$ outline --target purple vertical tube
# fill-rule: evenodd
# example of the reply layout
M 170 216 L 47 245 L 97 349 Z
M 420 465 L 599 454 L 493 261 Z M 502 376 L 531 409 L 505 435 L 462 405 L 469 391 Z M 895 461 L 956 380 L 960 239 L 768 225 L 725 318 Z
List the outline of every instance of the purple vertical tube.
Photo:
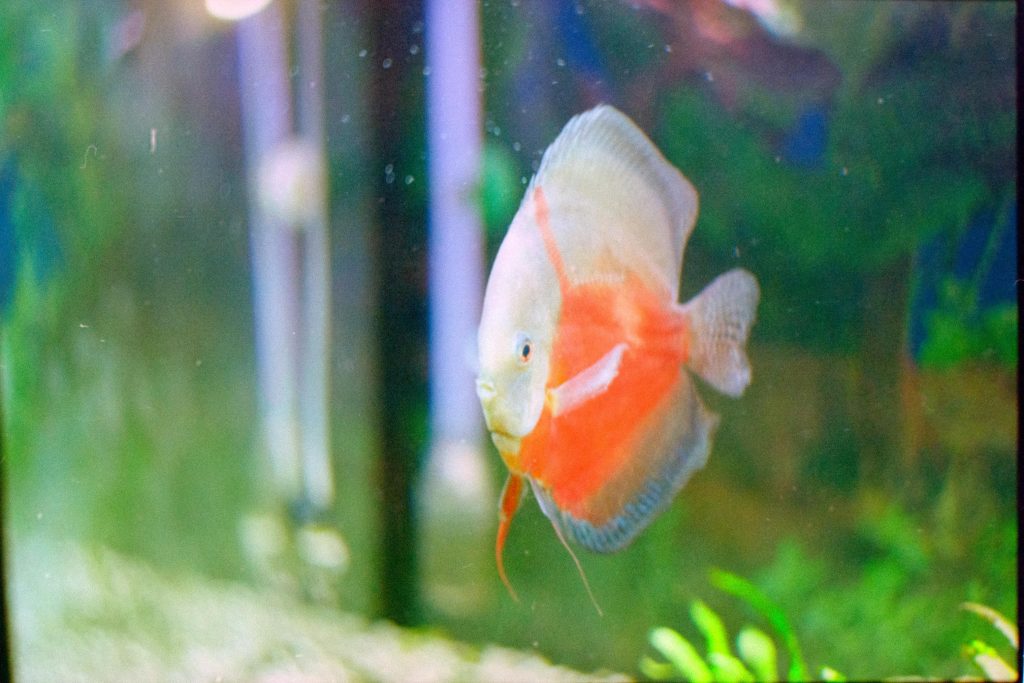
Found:
M 304 491 L 315 508 L 324 509 L 331 504 L 334 494 L 334 473 L 331 465 L 328 410 L 330 321 L 330 271 L 327 196 L 327 183 L 323 182 L 304 231 L 303 274 L 303 346 L 300 359 L 301 385 L 299 400 Z M 298 102 L 299 106 L 299 133 L 315 152 L 320 174 L 326 179 L 323 83 L 321 8 L 319 0 L 301 0 L 297 16 L 300 77 Z
M 291 121 L 285 30 L 279 4 L 273 3 L 260 12 L 239 22 L 237 28 L 241 109 L 249 187 L 249 213 L 257 362 L 261 416 L 277 490 L 287 498 L 295 498 L 301 490 L 299 457 L 298 426 L 296 420 L 297 333 L 299 317 L 298 245 L 295 232 L 280 220 L 267 215 L 262 209 L 257 195 L 255 178 L 261 162 L 272 149 L 290 135 Z
M 479 24 L 477 0 L 428 0 L 426 14 L 426 53 L 430 70 L 427 78 L 428 170 L 430 179 L 429 258 L 430 407 L 433 442 L 465 442 L 477 449 L 482 435 L 481 421 L 475 389 L 475 349 L 483 283 L 483 253 L 482 234 L 476 201 L 482 142 Z

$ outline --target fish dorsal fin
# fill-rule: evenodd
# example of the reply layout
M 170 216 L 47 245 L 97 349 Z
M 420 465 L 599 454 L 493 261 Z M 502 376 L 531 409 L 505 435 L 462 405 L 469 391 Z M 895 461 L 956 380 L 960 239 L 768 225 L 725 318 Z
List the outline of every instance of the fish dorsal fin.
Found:
M 684 248 L 697 216 L 698 198 L 694 188 L 629 118 L 611 106 L 602 105 L 572 118 L 545 153 L 526 196 L 532 198 L 535 185 L 543 188 L 551 218 L 552 231 L 571 280 L 577 283 L 619 271 L 631 271 L 652 285 L 667 288 L 677 298 Z

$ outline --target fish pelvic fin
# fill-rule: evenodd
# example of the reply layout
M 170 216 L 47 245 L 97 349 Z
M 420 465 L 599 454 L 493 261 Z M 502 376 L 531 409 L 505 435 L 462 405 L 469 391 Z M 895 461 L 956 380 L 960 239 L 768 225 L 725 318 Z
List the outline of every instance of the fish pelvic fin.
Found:
M 559 520 L 560 516 L 555 505 L 543 488 L 531 479 L 531 486 L 542 510 L 549 519 L 560 542 L 570 556 L 580 576 L 585 589 L 591 602 L 599 616 L 603 617 L 604 613 L 596 599 L 580 561 L 568 543 L 562 530 Z
M 692 336 L 690 350 L 689 365 L 692 370 L 715 389 L 731 397 L 740 397 L 751 381 L 751 371 L 745 348 L 755 316 L 760 294 L 757 279 L 745 269 L 734 269 L 718 277 L 693 299 L 682 307 L 691 319 Z
M 499 511 L 499 525 L 496 539 L 495 550 L 496 563 L 499 577 L 514 601 L 519 602 L 518 597 L 506 574 L 503 562 L 503 550 L 512 519 L 519 507 L 524 493 L 523 481 L 521 477 L 510 473 L 503 488 Z

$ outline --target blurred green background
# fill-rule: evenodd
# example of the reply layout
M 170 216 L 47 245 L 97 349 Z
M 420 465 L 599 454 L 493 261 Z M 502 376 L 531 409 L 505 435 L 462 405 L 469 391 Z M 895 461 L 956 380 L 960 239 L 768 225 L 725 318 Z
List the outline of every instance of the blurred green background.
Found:
M 318 578 L 285 550 L 268 561 L 254 528 L 268 519 L 294 535 L 300 520 L 274 497 L 259 433 L 249 241 L 235 33 L 231 25 L 208 18 L 199 3 L 10 1 L 0 16 L 0 411 L 3 417 L 4 515 L 13 635 L 28 627 L 33 594 L 18 591 L 19 550 L 44 537 L 108 547 L 176 575 L 238 581 L 476 643 L 498 643 L 532 651 L 570 667 L 635 672 L 650 628 L 664 625 L 693 637 L 687 605 L 699 596 L 735 625 L 751 615 L 709 588 L 708 570 L 719 566 L 749 578 L 787 613 L 808 660 L 858 678 L 899 675 L 948 677 L 971 671 L 961 646 L 987 627 L 957 607 L 969 599 L 1015 619 L 1017 606 L 1017 272 L 1015 8 L 1011 2 L 775 2 L 776 14 L 746 11 L 742 2 L 488 2 L 480 5 L 485 138 L 478 197 L 492 257 L 544 148 L 573 114 L 606 100 L 633 117 L 700 192 L 701 213 L 684 262 L 683 299 L 737 264 L 757 274 L 763 296 L 750 347 L 755 382 L 738 402 L 703 393 L 723 419 L 709 462 L 667 513 L 623 553 L 581 558 L 606 616 L 594 614 L 571 563 L 534 503 L 515 520 L 506 553 L 508 572 L 524 603 L 512 603 L 498 582 L 491 552 L 497 512 L 478 530 L 450 523 L 452 538 L 419 535 L 417 487 L 427 449 L 426 211 L 424 7 L 418 2 L 341 2 L 322 5 L 332 278 L 331 427 L 338 502 L 317 522 L 343 538 L 346 562 Z M 470 577 L 460 591 L 432 598 L 429 585 L 449 571 Z M 504 472 L 488 444 L 488 474 L 496 493 Z

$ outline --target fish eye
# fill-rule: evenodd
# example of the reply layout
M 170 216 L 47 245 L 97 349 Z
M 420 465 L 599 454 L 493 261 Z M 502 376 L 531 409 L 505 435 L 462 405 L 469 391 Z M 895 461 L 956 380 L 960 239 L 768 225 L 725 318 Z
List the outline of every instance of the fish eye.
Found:
M 523 333 L 518 333 L 516 337 L 515 351 L 518 361 L 522 364 L 526 364 L 531 360 L 533 348 L 532 340 L 528 336 Z

